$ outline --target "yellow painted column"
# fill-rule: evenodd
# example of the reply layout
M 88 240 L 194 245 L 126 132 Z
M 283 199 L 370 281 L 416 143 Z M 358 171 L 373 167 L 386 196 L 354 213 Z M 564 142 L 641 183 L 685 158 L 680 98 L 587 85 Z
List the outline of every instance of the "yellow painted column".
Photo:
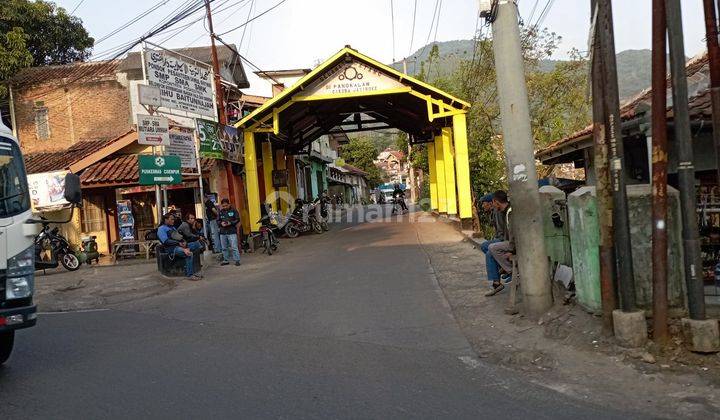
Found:
M 472 218 L 472 203 L 470 174 L 466 122 L 466 114 L 458 114 L 453 116 L 453 137 L 455 156 L 456 179 L 459 209 L 459 218 L 466 219 Z
M 442 135 L 435 137 L 435 156 L 436 178 L 438 202 L 438 212 L 443 213 L 447 213 L 446 188 L 444 158 L 443 144 Z
M 246 186 L 250 231 L 259 231 L 259 224 L 257 223 L 260 218 L 260 200 L 257 167 L 257 162 L 254 132 L 250 131 L 243 131 L 244 141 L 245 163 Z
M 444 158 L 445 179 L 446 187 L 445 191 L 446 201 L 446 206 L 448 215 L 457 215 L 457 198 L 455 180 L 455 170 L 452 140 L 452 128 L 447 127 L 442 129 L 442 139 Z
M 438 210 L 438 198 L 437 179 L 437 175 L 435 153 L 435 149 L 434 142 L 426 143 L 428 155 L 429 177 L 429 185 L 431 205 L 431 210 Z
M 264 141 L 262 144 L 263 172 L 266 197 L 266 202 L 270 202 L 273 211 L 277 210 L 277 206 L 275 192 L 275 188 L 273 187 L 272 172 L 274 168 L 273 159 L 272 144 L 268 141 Z
M 280 204 L 281 212 L 285 215 L 288 211 L 288 187 L 279 187 L 280 197 Z M 278 170 L 286 170 L 285 154 L 285 150 L 282 148 L 276 150 L 276 166 Z

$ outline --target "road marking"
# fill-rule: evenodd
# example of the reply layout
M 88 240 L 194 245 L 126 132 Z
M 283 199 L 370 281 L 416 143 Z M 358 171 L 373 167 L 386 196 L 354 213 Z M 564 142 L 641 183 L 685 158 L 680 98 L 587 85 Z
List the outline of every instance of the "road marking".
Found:
M 110 311 L 110 309 L 104 308 L 102 309 L 86 309 L 82 310 L 66 311 L 62 311 L 42 312 L 38 312 L 38 315 L 47 315 L 64 314 L 81 313 L 102 312 L 106 311 Z

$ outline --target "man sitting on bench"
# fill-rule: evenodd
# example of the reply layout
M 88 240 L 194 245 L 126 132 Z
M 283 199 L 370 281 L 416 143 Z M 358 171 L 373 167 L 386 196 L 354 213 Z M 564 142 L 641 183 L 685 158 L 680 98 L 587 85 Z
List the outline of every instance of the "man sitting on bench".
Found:
M 158 229 L 158 237 L 161 243 L 168 251 L 168 255 L 172 258 L 180 258 L 185 260 L 185 275 L 190 280 L 198 280 L 203 277 L 194 273 L 194 264 L 193 260 L 194 254 L 202 248 L 202 244 L 197 241 L 187 243 L 174 226 L 175 222 L 175 215 L 172 213 L 167 213 L 163 218 L 163 224 Z
M 503 240 L 488 245 L 488 252 L 494 261 L 504 270 L 506 275 L 502 276 L 496 266 L 492 278 L 489 270 L 488 273 L 489 280 L 492 281 L 492 290 L 485 295 L 492 296 L 498 293 L 504 289 L 504 284 L 510 281 L 512 274 L 512 262 L 510 258 L 514 252 L 514 244 L 510 227 L 510 218 L 512 210 L 507 194 L 503 191 L 498 191 L 493 194 L 493 205 L 500 218 L 499 230 L 501 231 Z

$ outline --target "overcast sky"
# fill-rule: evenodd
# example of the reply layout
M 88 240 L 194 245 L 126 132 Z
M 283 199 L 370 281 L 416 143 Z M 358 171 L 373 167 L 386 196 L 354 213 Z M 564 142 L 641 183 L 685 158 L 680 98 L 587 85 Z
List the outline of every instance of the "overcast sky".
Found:
M 315 63 L 328 57 L 347 44 L 376 59 L 388 63 L 408 55 L 429 40 L 445 41 L 472 38 L 477 22 L 477 0 L 441 0 L 438 30 L 430 30 L 436 0 L 417 0 L 414 37 L 412 36 L 414 0 L 393 0 L 395 44 L 394 49 L 390 0 L 287 0 L 282 5 L 248 25 L 244 38 L 242 29 L 223 35 L 225 40 L 239 45 L 243 41 L 240 52 L 264 70 L 275 69 L 313 67 Z M 105 0 L 57 0 L 59 5 L 71 11 L 79 4 L 75 14 L 82 19 L 92 36 L 98 39 L 158 3 L 165 4 L 132 26 L 96 46 L 95 51 L 100 52 L 137 37 L 174 10 L 186 0 L 124 0 L 112 2 Z M 571 48 L 586 51 L 590 0 L 555 0 L 542 24 L 564 38 L 556 58 L 564 58 Z M 651 34 L 651 0 L 614 0 L 616 51 L 650 48 Z M 247 20 L 252 3 L 252 17 L 276 4 L 281 0 L 253 0 L 227 0 L 215 0 L 213 4 L 219 9 L 228 8 L 214 16 L 216 33 L 223 33 Z M 701 0 L 682 0 L 686 50 L 686 55 L 692 56 L 704 50 L 704 27 Z M 172 47 L 208 45 L 209 41 L 202 22 L 197 22 L 162 45 Z M 249 93 L 270 95 L 269 85 L 252 76 Z M 521 16 L 528 21 L 536 0 L 519 0 Z M 548 0 L 537 0 L 538 4 L 532 22 L 536 21 Z

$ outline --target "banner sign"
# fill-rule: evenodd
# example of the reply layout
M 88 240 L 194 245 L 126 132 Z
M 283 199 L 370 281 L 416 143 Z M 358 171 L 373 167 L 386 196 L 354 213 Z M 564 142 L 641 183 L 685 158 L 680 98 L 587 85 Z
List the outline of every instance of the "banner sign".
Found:
M 181 161 L 179 157 L 173 156 L 138 155 L 139 177 L 139 185 L 146 185 L 178 184 L 182 182 L 181 169 Z
M 69 202 L 64 199 L 65 185 L 65 177 L 68 171 L 57 171 L 31 174 L 27 175 L 32 206 L 35 211 L 47 211 L 58 210 L 69 206 Z
M 215 107 L 213 91 L 213 73 L 209 67 L 199 66 L 193 61 L 174 56 L 170 53 L 165 51 L 156 51 L 147 49 L 144 54 L 146 63 L 148 85 L 159 87 L 162 106 L 194 113 L 211 117 L 215 117 Z
M 184 168 L 196 168 L 197 166 L 195 151 L 195 143 L 193 134 L 187 132 L 172 130 L 169 134 L 169 143 L 165 150 L 168 155 L 177 156 L 181 159 L 181 166 Z
M 237 128 L 230 126 L 222 126 L 215 122 L 201 119 L 197 119 L 196 124 L 200 141 L 200 156 L 202 157 L 219 159 L 236 163 L 244 163 L 244 150 L 242 141 L 239 138 Z
M 142 145 L 147 145 L 156 146 L 169 144 L 169 122 L 167 117 L 138 114 L 137 117 L 138 139 L 138 143 Z
M 117 203 L 117 214 L 120 237 L 121 240 L 135 240 L 134 229 L 134 219 L 131 208 L 131 200 L 119 200 Z
M 138 86 L 138 93 L 139 103 L 143 105 L 149 106 L 158 107 L 162 106 L 162 103 L 160 93 L 159 87 L 140 84 Z

